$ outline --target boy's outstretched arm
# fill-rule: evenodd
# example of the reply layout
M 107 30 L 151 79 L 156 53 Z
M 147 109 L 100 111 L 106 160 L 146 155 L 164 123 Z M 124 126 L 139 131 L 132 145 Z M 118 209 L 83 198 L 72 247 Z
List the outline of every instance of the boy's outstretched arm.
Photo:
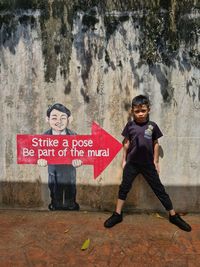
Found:
M 156 169 L 158 173 L 160 172 L 159 159 L 159 144 L 158 140 L 154 140 L 154 145 L 153 143 L 154 147 L 154 162 Z
M 126 138 L 124 138 L 123 143 L 122 141 L 123 145 L 123 152 L 122 163 L 122 167 L 123 169 L 126 163 L 127 153 L 127 151 L 130 143 L 129 140 Z

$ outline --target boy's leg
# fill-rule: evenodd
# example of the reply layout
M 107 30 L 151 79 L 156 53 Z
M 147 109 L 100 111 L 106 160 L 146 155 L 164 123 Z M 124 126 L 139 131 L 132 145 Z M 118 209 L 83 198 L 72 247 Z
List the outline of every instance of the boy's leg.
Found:
M 132 184 L 134 180 L 139 173 L 139 168 L 138 170 L 137 164 L 132 163 L 128 162 L 125 166 L 123 170 L 123 172 L 122 181 L 119 187 L 118 199 L 125 201 L 127 197 L 127 195 L 132 187 Z
M 167 211 L 173 210 L 173 206 L 171 200 L 169 196 L 166 192 L 164 187 L 160 180 L 160 178 L 156 169 L 154 165 L 152 164 L 153 165 L 142 166 L 141 168 L 141 172 L 145 179 L 148 183 L 152 189 L 155 194 L 158 198 Z
M 148 183 L 152 189 L 167 211 L 169 211 L 169 221 L 174 224 L 176 225 L 183 230 L 187 231 L 191 231 L 191 226 L 184 221 L 179 215 L 175 213 L 171 200 L 169 196 L 166 192 L 164 187 L 160 180 L 158 173 L 156 170 L 154 165 L 149 165 L 151 166 L 146 166 L 141 168 L 141 172 Z
M 118 198 L 116 206 L 116 210 L 115 211 L 119 214 L 121 214 L 122 210 L 125 200 L 124 200 Z
M 138 169 L 134 164 L 128 163 L 124 166 L 122 182 L 119 188 L 118 198 L 115 212 L 113 213 L 111 217 L 110 217 L 105 221 L 104 225 L 106 228 L 110 228 L 114 226 L 115 224 L 119 223 L 123 220 L 122 213 L 122 209 L 128 193 L 130 190 L 132 186 L 132 184 L 136 176 L 139 174 Z

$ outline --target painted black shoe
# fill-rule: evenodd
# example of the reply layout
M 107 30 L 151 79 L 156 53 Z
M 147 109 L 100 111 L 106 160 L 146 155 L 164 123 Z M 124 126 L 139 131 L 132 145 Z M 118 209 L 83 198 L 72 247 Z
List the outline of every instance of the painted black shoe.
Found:
M 80 207 L 78 203 L 76 202 L 74 203 L 69 205 L 65 205 L 63 206 L 63 210 L 74 211 L 79 211 L 80 209 Z
M 173 215 L 170 215 L 169 217 L 169 221 L 173 224 L 174 224 L 180 228 L 181 229 L 185 231 L 190 232 L 192 230 L 191 226 L 187 223 L 177 214 Z
M 76 202 L 71 206 L 69 206 L 69 210 L 75 211 L 79 211 L 80 209 L 80 207 L 78 203 Z
M 118 214 L 117 212 L 113 212 L 112 216 L 107 219 L 104 223 L 104 227 L 109 228 L 110 228 L 119 223 L 122 222 L 123 218 L 122 214 Z
M 48 209 L 51 211 L 55 211 L 56 210 L 55 206 L 51 203 L 48 205 Z
M 63 210 L 63 206 L 59 204 L 50 203 L 48 206 L 48 209 L 51 211 L 59 210 Z

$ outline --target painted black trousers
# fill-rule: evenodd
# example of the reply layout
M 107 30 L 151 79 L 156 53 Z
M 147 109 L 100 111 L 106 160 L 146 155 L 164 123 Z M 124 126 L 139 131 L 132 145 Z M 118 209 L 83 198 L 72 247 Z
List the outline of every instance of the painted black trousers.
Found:
M 56 206 L 60 207 L 64 205 L 73 205 L 76 201 L 76 169 L 71 165 L 63 165 L 59 164 L 61 165 L 48 165 L 48 171 L 49 175 L 48 180 L 48 184 L 50 192 L 51 202 L 54 206 Z
M 126 200 L 127 195 L 131 188 L 132 188 L 132 184 L 134 180 L 138 174 L 142 174 L 145 179 L 152 189 L 155 194 L 158 198 L 167 211 L 172 210 L 173 206 L 169 196 L 166 192 L 164 187 L 160 180 L 159 176 L 154 164 L 140 164 L 131 162 L 127 162 L 127 163 L 124 168 L 123 172 L 123 176 L 121 184 L 119 188 L 118 198 L 122 200 Z

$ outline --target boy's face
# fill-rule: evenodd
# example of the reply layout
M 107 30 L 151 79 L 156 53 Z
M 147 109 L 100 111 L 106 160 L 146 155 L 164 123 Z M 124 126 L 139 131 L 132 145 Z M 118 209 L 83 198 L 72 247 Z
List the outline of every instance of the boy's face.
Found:
M 55 109 L 53 109 L 50 114 L 50 118 L 49 116 L 48 121 L 49 123 L 51 128 L 56 131 L 58 132 L 63 131 L 66 127 L 67 129 L 68 123 L 68 115 L 65 113 L 59 111 Z
M 132 111 L 134 118 L 136 122 L 141 123 L 146 122 L 150 109 L 147 105 L 137 105 L 139 106 L 134 106 L 132 109 Z

